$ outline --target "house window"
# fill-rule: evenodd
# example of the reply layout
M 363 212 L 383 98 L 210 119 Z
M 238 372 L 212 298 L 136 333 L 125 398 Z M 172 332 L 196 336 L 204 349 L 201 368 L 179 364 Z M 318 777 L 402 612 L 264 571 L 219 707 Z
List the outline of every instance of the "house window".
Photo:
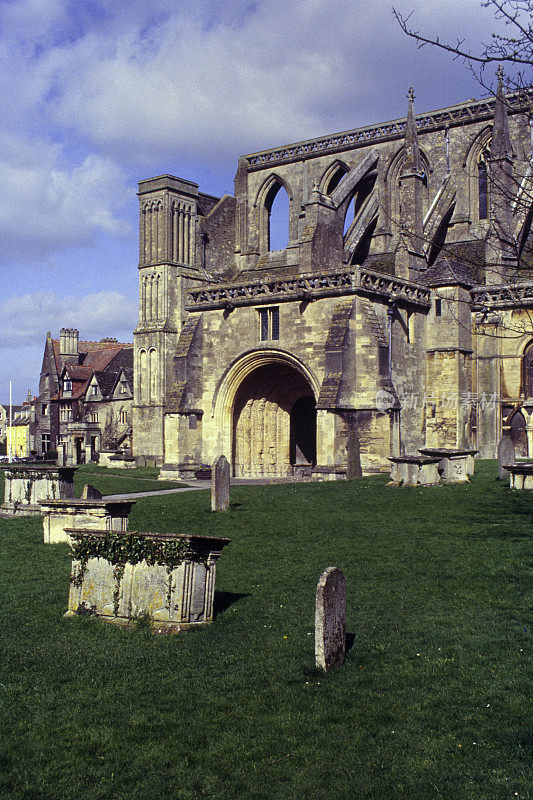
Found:
M 64 382 L 64 387 L 63 385 L 64 391 L 72 391 L 72 381 L 68 379 L 67 378 Z
M 62 405 L 60 408 L 60 421 L 67 422 L 72 420 L 72 408 L 67 405 Z
M 50 449 L 50 434 L 41 434 L 41 452 L 44 453 L 48 452 Z
M 128 385 L 126 381 L 121 381 L 119 390 L 120 394 L 125 394 L 127 393 Z
M 260 337 L 261 341 L 275 340 L 279 340 L 279 307 L 271 307 L 273 308 L 259 309 L 260 329 Z
M 98 417 L 98 413 L 94 412 L 91 412 L 90 415 L 90 422 L 93 423 L 98 423 L 99 419 Z
M 92 385 L 91 388 L 91 394 L 92 396 L 96 396 L 98 393 L 98 386 L 96 385 Z
M 127 424 L 128 420 L 128 418 L 127 411 L 120 411 L 119 416 L 119 422 L 123 424 Z
M 44 403 L 45 404 L 41 404 L 41 415 L 43 416 L 47 416 L 48 414 L 48 404 Z
M 436 299 L 435 302 L 435 315 L 437 316 L 441 316 L 442 312 L 442 303 L 441 299 Z

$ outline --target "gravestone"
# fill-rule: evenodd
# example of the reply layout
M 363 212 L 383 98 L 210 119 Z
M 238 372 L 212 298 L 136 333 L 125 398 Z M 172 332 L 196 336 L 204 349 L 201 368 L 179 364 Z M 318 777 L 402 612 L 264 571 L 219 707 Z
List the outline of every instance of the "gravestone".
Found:
M 102 495 L 100 491 L 93 486 L 89 484 L 85 484 L 82 491 L 81 498 L 85 500 L 90 499 L 102 499 Z
M 212 466 L 211 501 L 211 507 L 212 511 L 228 511 L 230 502 L 230 466 L 225 456 L 221 454 L 214 462 Z
M 504 479 L 509 476 L 509 472 L 505 469 L 503 465 L 515 463 L 515 449 L 512 441 L 508 436 L 503 436 L 500 440 L 497 451 L 498 457 L 498 471 L 499 479 Z
M 347 464 L 347 480 L 362 479 L 362 473 L 359 440 L 356 433 L 352 431 L 349 435 L 346 442 Z
M 328 672 L 343 662 L 345 653 L 346 582 L 345 578 L 341 570 L 335 567 L 329 567 L 321 574 L 316 591 L 315 631 L 315 658 L 316 666 L 323 671 Z

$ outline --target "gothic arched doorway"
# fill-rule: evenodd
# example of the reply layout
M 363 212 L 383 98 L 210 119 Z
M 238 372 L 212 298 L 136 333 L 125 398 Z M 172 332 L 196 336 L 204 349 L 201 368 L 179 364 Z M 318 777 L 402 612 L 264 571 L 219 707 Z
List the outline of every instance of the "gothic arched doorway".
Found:
M 316 463 L 316 406 L 313 392 L 306 378 L 296 369 L 286 364 L 278 362 L 259 366 L 246 376 L 236 392 L 233 410 L 233 456 L 234 474 L 238 477 L 256 477 L 264 475 L 282 476 L 295 474 L 295 467 Z

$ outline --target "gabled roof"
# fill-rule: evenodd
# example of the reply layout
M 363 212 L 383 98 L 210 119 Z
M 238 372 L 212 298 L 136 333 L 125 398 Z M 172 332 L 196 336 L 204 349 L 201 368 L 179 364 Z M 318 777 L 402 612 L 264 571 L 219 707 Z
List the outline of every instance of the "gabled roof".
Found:
M 118 373 L 114 371 L 96 371 L 92 374 L 96 379 L 102 396 L 105 397 L 109 396 L 113 390 L 118 377 Z
M 127 343 L 110 342 L 109 339 L 97 342 L 89 341 L 78 341 L 78 356 L 80 364 L 91 366 L 94 370 L 103 370 L 114 358 L 120 354 L 122 350 L 130 351 L 132 360 L 133 348 L 133 344 Z M 62 371 L 62 360 L 60 356 L 60 340 L 52 339 L 53 353 L 58 373 Z
M 72 381 L 72 392 L 67 399 L 77 399 L 83 396 L 93 375 L 96 376 L 102 396 L 108 396 L 113 390 L 121 368 L 133 368 L 133 345 L 128 343 L 120 343 L 108 340 L 97 342 L 78 342 L 78 363 L 72 363 L 66 362 L 63 366 L 60 354 L 60 340 L 52 340 L 53 354 L 59 375 L 66 376 Z
M 115 392 L 118 384 L 123 377 L 127 382 L 131 392 L 133 389 L 133 368 L 128 369 L 121 369 L 119 373 L 117 374 L 115 382 L 113 386 L 112 393 Z

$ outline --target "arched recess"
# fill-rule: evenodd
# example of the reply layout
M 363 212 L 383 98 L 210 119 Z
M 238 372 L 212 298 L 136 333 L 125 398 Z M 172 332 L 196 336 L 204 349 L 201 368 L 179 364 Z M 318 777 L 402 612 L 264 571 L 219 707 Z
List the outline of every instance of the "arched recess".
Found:
M 344 177 L 350 170 L 347 164 L 340 160 L 335 160 L 326 170 L 319 182 L 319 191 L 323 194 L 330 195 L 339 184 Z
M 397 226 L 400 221 L 400 180 L 401 172 L 405 155 L 405 149 L 402 147 L 393 157 L 387 169 L 385 178 L 387 195 L 388 213 L 390 220 L 393 224 L 393 233 L 397 232 Z M 423 167 L 422 171 L 424 176 L 423 185 L 424 189 L 422 197 L 422 206 L 423 216 L 427 213 L 429 206 L 429 177 L 431 173 L 430 163 L 428 158 L 421 148 L 420 155 Z
M 523 353 L 522 362 L 522 382 L 523 392 L 526 398 L 530 398 L 533 397 L 533 340 L 526 345 Z
M 145 349 L 141 349 L 139 352 L 138 386 L 138 395 L 140 404 L 145 403 L 148 399 L 147 386 L 148 388 L 148 372 L 147 353 Z
M 469 199 L 470 217 L 473 223 L 483 222 L 489 219 L 490 207 L 489 182 L 489 159 L 492 134 L 492 128 L 488 126 L 479 132 L 472 142 L 465 157 L 464 166 L 466 170 L 469 190 Z
M 217 450 L 231 455 L 233 474 L 250 477 L 261 475 L 293 475 L 294 467 L 310 455 L 316 455 L 316 422 L 314 409 L 319 392 L 319 384 L 302 362 L 286 352 L 270 349 L 247 353 L 231 366 L 220 383 L 213 401 L 214 426 L 218 433 Z M 308 426 L 313 419 L 313 430 L 303 433 Z
M 284 221 L 276 215 L 276 243 L 286 238 L 285 248 L 291 237 L 291 207 L 293 196 L 290 188 L 286 181 L 273 172 L 264 182 L 258 192 L 255 205 L 258 210 L 259 222 L 259 248 L 261 253 L 265 253 L 271 250 L 271 241 L 275 239 L 271 228 L 272 214 L 274 203 L 280 201 L 279 194 L 281 190 L 286 193 L 287 202 L 283 204 Z M 283 226 L 283 231 L 278 230 Z
M 148 401 L 152 403 L 157 401 L 159 397 L 158 374 L 158 358 L 156 348 L 150 348 L 148 355 L 148 381 L 149 391 Z

